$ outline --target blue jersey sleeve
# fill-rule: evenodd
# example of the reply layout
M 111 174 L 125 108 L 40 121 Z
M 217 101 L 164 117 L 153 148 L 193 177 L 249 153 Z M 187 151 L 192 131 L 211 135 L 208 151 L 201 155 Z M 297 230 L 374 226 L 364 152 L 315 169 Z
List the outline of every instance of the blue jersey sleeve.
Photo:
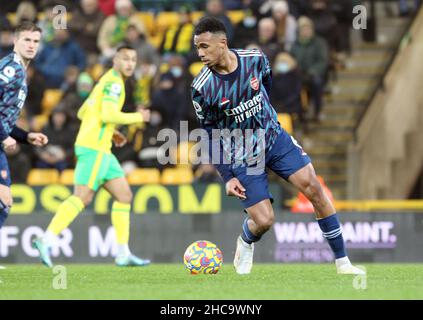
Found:
M 0 101 L 2 106 L 10 106 L 15 104 L 18 98 L 18 93 L 21 88 L 24 81 L 25 74 L 24 71 L 20 65 L 16 63 L 8 63 L 0 68 Z M 2 141 L 8 137 L 9 135 L 3 126 L 4 114 L 0 113 L 0 141 Z
M 16 126 L 11 130 L 10 136 L 16 140 L 18 142 L 24 144 L 29 144 L 28 141 L 28 132 Z
M 24 71 L 21 66 L 16 63 L 12 63 L 14 64 L 10 64 L 3 66 L 0 70 L 0 93 L 1 101 L 5 104 L 13 104 L 14 101 L 12 100 L 15 96 L 16 92 L 20 90 L 25 79 L 25 75 Z
M 210 107 L 204 100 L 200 92 L 193 88 L 192 89 L 192 100 L 196 115 L 201 127 L 206 130 L 208 138 L 209 154 L 209 159 L 212 160 L 213 151 L 220 150 L 219 154 L 220 156 L 217 163 L 212 162 L 218 171 L 225 183 L 234 177 L 231 164 L 225 164 L 223 160 L 223 148 L 220 139 L 213 139 L 212 130 L 217 128 L 216 122 L 214 118 L 213 113 Z
M 262 78 L 262 82 L 268 95 L 269 97 L 270 95 L 272 83 L 272 73 L 269 61 L 266 55 L 262 52 L 261 68 Z

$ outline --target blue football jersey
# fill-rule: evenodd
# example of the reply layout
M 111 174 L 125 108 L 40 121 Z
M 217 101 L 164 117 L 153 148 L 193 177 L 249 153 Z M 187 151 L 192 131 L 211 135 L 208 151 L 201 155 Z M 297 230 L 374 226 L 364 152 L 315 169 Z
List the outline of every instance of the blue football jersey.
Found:
M 18 119 L 25 101 L 27 94 L 26 73 L 25 68 L 20 60 L 19 56 L 13 52 L 0 60 L 0 141 L 2 141 L 9 136 L 16 123 L 17 119 Z
M 236 138 L 231 140 L 220 138 L 221 147 L 226 163 L 230 163 L 232 167 L 251 164 L 251 159 L 270 151 L 277 137 L 282 130 L 277 119 L 277 114 L 270 102 L 269 95 L 271 83 L 271 69 L 268 59 L 260 50 L 254 49 L 249 50 L 231 49 L 236 54 L 238 61 L 238 66 L 236 70 L 229 74 L 222 75 L 205 66 L 193 81 L 191 86 L 193 103 L 196 114 L 201 126 L 211 132 L 211 129 L 225 130 L 230 132 L 237 131 Z M 243 139 L 243 147 L 236 143 Z

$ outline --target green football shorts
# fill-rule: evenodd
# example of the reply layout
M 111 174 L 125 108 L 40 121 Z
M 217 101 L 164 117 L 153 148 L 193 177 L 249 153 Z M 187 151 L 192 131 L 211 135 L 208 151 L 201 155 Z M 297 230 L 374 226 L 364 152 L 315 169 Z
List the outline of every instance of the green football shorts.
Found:
M 86 185 L 92 190 L 96 191 L 106 182 L 113 179 L 123 177 L 125 176 L 124 172 L 115 156 L 111 153 L 107 153 L 84 147 L 79 146 L 75 146 L 75 153 L 77 158 L 77 162 L 74 174 L 74 185 Z

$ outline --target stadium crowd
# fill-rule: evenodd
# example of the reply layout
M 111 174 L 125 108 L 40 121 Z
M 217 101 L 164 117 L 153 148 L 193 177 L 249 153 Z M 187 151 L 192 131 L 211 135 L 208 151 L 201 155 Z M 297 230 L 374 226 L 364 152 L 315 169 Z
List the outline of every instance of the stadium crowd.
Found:
M 25 182 L 30 168 L 54 168 L 60 171 L 74 166 L 73 144 L 79 123 L 76 117 L 77 111 L 99 78 L 111 65 L 111 58 L 119 45 L 128 44 L 137 50 L 139 59 L 135 76 L 127 82 L 124 111 L 131 112 L 141 105 L 152 110 L 151 122 L 146 126 L 133 125 L 124 129 L 130 143 L 114 152 L 125 168 L 144 167 L 159 167 L 155 151 L 159 148 L 160 144 L 156 137 L 161 128 L 170 128 L 178 132 L 180 121 L 187 120 L 191 130 L 198 126 L 190 99 L 190 83 L 202 66 L 193 47 L 193 31 L 195 22 L 203 15 L 218 17 L 226 26 L 230 48 L 259 48 L 269 57 L 273 70 L 273 105 L 279 114 L 289 114 L 294 121 L 294 129 L 305 128 L 308 121 L 319 121 L 325 87 L 331 77 L 343 64 L 345 57 L 351 53 L 349 33 L 353 17 L 352 7 L 360 1 L 350 0 L 274 0 L 240 0 L 172 1 L 116 0 L 45 0 L 41 1 L 10 1 L 2 5 L 0 16 L 1 31 L 0 38 L 0 58 L 9 53 L 13 47 L 13 28 L 25 19 L 35 22 L 42 28 L 42 49 L 28 70 L 27 81 L 30 89 L 20 124 L 24 128 L 43 131 L 50 139 L 49 145 L 37 152 L 22 147 L 9 155 L 12 174 L 15 182 Z M 197 178 L 208 181 L 216 179 L 214 170 L 206 165 L 197 169 Z M 54 28 L 60 13 L 55 6 L 62 4 L 67 10 L 66 28 Z M 311 106 L 309 116 L 305 112 L 309 102 Z

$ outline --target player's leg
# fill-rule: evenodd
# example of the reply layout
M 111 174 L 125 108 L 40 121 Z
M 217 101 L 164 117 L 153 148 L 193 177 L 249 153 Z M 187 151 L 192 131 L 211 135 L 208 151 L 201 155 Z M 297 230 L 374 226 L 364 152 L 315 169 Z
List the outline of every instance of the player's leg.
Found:
M 13 200 L 10 187 L 11 183 L 10 174 L 9 168 L 6 156 L 4 152 L 0 150 L 0 229 L 1 229 L 7 218 L 9 214 L 10 209 L 13 203 Z
M 40 255 L 40 259 L 43 264 L 49 267 L 53 266 L 50 255 L 50 251 L 55 242 L 56 238 L 60 235 L 62 231 L 66 229 L 86 206 L 90 204 L 93 198 L 95 192 L 85 185 L 76 185 L 72 196 L 68 197 L 65 201 L 61 203 L 42 237 L 34 239 L 32 246 L 38 250 Z
M 10 174 L 6 156 L 5 156 L 4 152 L 0 151 L 0 231 L 4 224 L 9 214 L 10 209 L 13 203 L 13 200 L 10 187 L 11 183 Z M 0 266 L 0 269 L 5 269 L 5 266 Z
M 59 235 L 62 231 L 68 227 L 79 214 L 87 206 L 91 203 L 95 193 L 96 192 L 85 185 L 75 185 L 73 195 L 67 198 L 59 207 L 56 213 L 47 228 L 46 234 L 55 237 Z
M 107 182 L 103 186 L 114 198 L 111 215 L 112 224 L 115 230 L 118 251 L 115 261 L 118 266 L 144 266 L 150 264 L 149 260 L 139 258 L 132 254 L 129 249 L 130 223 L 130 216 L 132 197 L 132 192 L 121 168 L 120 165 L 114 155 L 110 155 L 110 162 L 107 176 L 106 177 Z
M 274 215 L 271 201 L 272 197 L 268 190 L 267 174 L 264 172 L 257 174 L 249 174 L 245 168 L 234 169 L 235 174 L 241 184 L 246 190 L 246 199 L 241 201 L 248 215 L 244 221 L 242 226 L 241 233 L 237 240 L 237 245 L 234 260 L 234 265 L 235 269 L 238 274 L 250 274 L 253 263 L 254 243 L 260 240 L 262 235 L 269 230 L 273 223 L 274 219 Z
M 347 256 L 338 218 L 335 209 L 333 205 L 326 195 L 316 176 L 311 160 L 294 138 L 293 138 L 284 131 L 282 131 L 271 151 L 269 157 L 268 167 L 280 176 L 291 183 L 310 200 L 314 207 L 317 220 L 325 238 L 327 239 L 336 259 L 336 265 L 339 273 L 351 273 L 358 274 L 363 272 L 361 270 L 351 265 Z
M 100 186 L 102 174 L 106 169 L 105 154 L 86 148 L 80 149 L 76 148 L 76 153 L 78 158 L 74 175 L 74 182 L 75 184 L 73 194 L 60 204 L 56 213 L 48 226 L 46 231 L 42 238 L 38 238 L 33 241 L 33 247 L 37 249 L 40 253 L 40 258 L 43 263 L 51 268 L 52 265 L 50 254 L 50 248 L 54 243 L 56 238 L 63 230 L 67 228 L 85 207 L 90 204 L 94 196 L 95 192 Z
M 0 229 L 1 229 L 5 222 L 9 214 L 9 212 L 13 202 L 12 197 L 11 191 L 9 187 L 0 183 Z
M 254 243 L 260 240 L 263 234 L 269 230 L 273 224 L 274 220 L 274 214 L 270 199 L 265 199 L 246 209 L 248 216 L 244 221 L 241 234 L 237 240 L 237 247 L 234 260 L 234 266 L 238 274 L 250 274 L 253 264 Z
M 347 274 L 363 274 L 364 272 L 351 264 L 348 258 L 342 233 L 338 216 L 332 203 L 325 193 L 319 181 L 316 176 L 314 169 L 311 163 L 297 171 L 289 177 L 289 181 L 295 186 L 307 197 L 314 207 L 317 221 L 335 256 L 336 265 L 338 273 Z

